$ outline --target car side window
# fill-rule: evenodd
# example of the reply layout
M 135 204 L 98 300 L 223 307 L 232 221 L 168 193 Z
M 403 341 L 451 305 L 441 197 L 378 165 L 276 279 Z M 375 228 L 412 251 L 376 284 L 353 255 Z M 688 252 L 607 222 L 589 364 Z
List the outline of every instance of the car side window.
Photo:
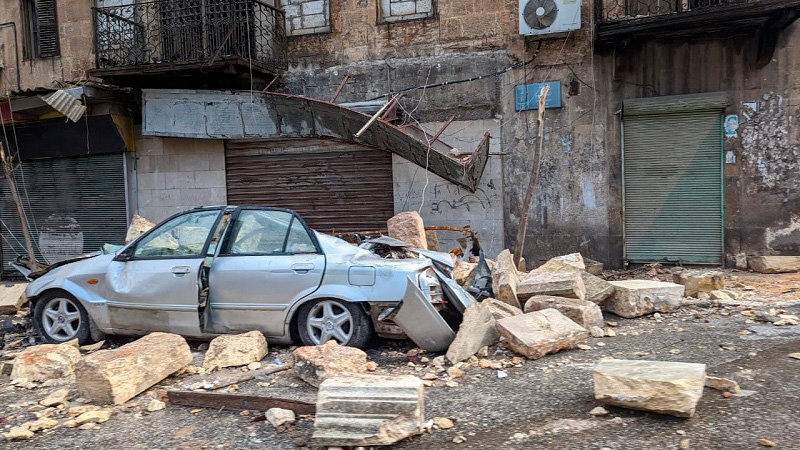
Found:
M 134 253 L 134 257 L 191 257 L 202 256 L 202 251 L 210 232 L 220 213 L 220 210 L 207 210 L 188 213 L 174 218 L 161 225 L 142 239 L 136 246 Z
M 227 250 L 224 254 L 231 255 L 277 255 L 287 253 L 314 253 L 316 249 L 302 224 L 296 220 L 291 213 L 283 211 L 255 210 L 243 210 L 239 215 L 232 231 Z

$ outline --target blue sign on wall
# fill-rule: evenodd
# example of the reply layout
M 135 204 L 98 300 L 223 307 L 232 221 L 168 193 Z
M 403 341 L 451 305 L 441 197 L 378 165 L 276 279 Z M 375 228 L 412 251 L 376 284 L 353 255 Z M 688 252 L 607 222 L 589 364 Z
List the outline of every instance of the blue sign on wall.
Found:
M 550 89 L 545 100 L 545 109 L 562 107 L 561 94 L 561 83 L 558 81 L 548 81 L 548 82 L 517 85 L 515 89 L 515 102 L 517 111 L 530 110 L 538 110 L 538 104 L 540 92 L 545 85 L 549 85 Z

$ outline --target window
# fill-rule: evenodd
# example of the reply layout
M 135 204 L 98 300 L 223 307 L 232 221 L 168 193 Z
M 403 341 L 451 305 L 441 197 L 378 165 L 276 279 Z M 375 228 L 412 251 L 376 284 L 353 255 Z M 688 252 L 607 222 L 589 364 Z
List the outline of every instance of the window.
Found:
M 23 27 L 23 52 L 26 59 L 55 57 L 60 55 L 57 17 L 56 0 L 22 0 L 21 7 Z
M 434 16 L 435 8 L 434 10 L 433 0 L 380 0 L 380 10 L 382 22 L 387 23 L 406 21 L 430 18 Z
M 209 210 L 189 213 L 174 218 L 165 223 L 149 234 L 138 243 L 134 253 L 134 257 L 194 257 L 203 256 L 202 252 L 211 230 L 220 214 L 220 210 Z
M 330 4 L 329 0 L 281 0 L 281 5 L 284 11 L 286 24 L 286 31 L 288 36 L 294 36 L 331 32 L 330 17 Z
M 282 211 L 250 210 L 244 210 L 238 217 L 231 234 L 229 249 L 225 254 L 234 255 L 269 255 L 307 253 L 316 253 L 316 248 L 307 231 L 297 219 L 290 213 Z

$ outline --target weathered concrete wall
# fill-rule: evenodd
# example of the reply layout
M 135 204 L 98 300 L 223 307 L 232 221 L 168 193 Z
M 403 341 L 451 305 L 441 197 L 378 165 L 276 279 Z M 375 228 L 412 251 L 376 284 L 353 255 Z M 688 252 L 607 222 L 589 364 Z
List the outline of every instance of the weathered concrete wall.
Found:
M 800 254 L 800 228 L 798 224 L 800 205 L 800 137 L 796 122 L 800 107 L 800 24 L 796 23 L 781 33 L 773 59 L 763 67 L 756 67 L 758 39 L 751 35 L 672 41 L 668 40 L 633 42 L 623 50 L 608 50 L 597 58 L 604 83 L 601 89 L 613 93 L 608 102 L 612 108 L 618 108 L 622 99 L 721 91 L 729 92 L 733 102 L 724 115 L 736 115 L 741 123 L 736 136 L 724 139 L 725 163 L 725 249 L 729 262 L 736 253 L 759 254 Z M 605 113 L 609 126 L 605 136 L 609 161 L 618 161 L 620 157 L 620 139 L 619 120 L 610 108 Z M 621 189 L 619 164 L 609 164 L 609 179 L 614 191 Z M 608 210 L 612 230 L 621 230 L 622 216 L 616 214 L 618 207 L 614 206 Z
M 178 212 L 197 206 L 226 204 L 224 140 L 215 140 L 176 138 L 144 137 L 139 136 L 137 141 L 136 164 L 136 178 L 138 214 L 157 222 Z
M 16 68 L 15 47 L 12 28 L 6 27 L 0 29 L 0 59 L 4 68 L 0 73 L 0 91 L 3 95 L 8 91 L 17 91 L 17 71 L 19 70 L 22 90 L 38 87 L 52 87 L 54 82 L 84 80 L 88 78 L 88 70 L 94 66 L 93 28 L 90 4 L 84 1 L 60 1 L 57 5 L 57 12 L 61 57 L 26 60 L 23 56 L 23 28 L 20 13 L 20 0 L 0 0 L 0 23 L 15 22 L 17 29 L 17 45 L 19 50 L 20 68 Z
M 425 170 L 396 155 L 393 158 L 393 177 L 395 212 L 418 210 L 427 226 L 470 226 L 476 233 L 486 254 L 493 257 L 504 249 L 504 220 L 502 156 L 500 138 L 490 140 L 490 157 L 477 191 L 473 194 L 433 174 L 426 175 Z M 495 120 L 454 121 L 443 134 L 443 138 L 463 154 L 469 153 L 476 147 L 487 131 L 496 136 L 500 136 L 499 121 Z M 460 246 L 457 239 L 464 237 L 461 233 L 437 232 L 442 251 L 448 251 Z M 430 133 L 435 133 L 443 123 L 426 123 L 422 126 Z

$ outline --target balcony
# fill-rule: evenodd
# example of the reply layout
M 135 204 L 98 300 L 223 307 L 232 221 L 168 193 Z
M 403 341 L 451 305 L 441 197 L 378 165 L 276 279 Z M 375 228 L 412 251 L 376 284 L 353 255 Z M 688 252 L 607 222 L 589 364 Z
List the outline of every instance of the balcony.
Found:
M 287 69 L 287 45 L 284 26 L 284 13 L 258 0 L 159 0 L 143 2 L 132 0 L 115 1 L 119 6 L 94 7 L 96 66 L 90 73 L 115 84 L 140 87 L 233 88 L 269 81 L 282 70 Z
M 635 38 L 655 38 L 686 37 L 702 35 L 740 34 L 763 30 L 771 31 L 783 29 L 800 16 L 800 0 L 595 0 L 595 21 L 597 25 L 597 39 L 599 43 L 610 43 L 627 42 Z

